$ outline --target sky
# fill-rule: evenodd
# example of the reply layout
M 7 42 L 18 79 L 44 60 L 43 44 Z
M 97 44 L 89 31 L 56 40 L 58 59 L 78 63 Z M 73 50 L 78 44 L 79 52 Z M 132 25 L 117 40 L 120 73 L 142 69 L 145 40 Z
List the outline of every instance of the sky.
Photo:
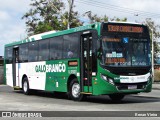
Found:
M 160 25 L 160 9 L 159 4 L 160 6 L 160 0 L 74 0 L 74 4 L 75 6 L 74 10 L 78 11 L 80 17 L 84 22 L 88 23 L 88 18 L 81 15 L 88 11 L 91 11 L 91 14 L 96 14 L 99 16 L 106 15 L 110 17 L 108 18 L 112 18 L 115 16 L 119 18 L 123 18 L 126 17 L 128 22 L 137 22 L 142 23 L 144 22 L 146 18 L 150 18 L 156 22 L 156 24 Z M 26 37 L 27 33 L 26 34 L 25 20 L 21 19 L 24 14 L 30 9 L 30 6 L 31 0 L 1 0 L 0 7 L 0 43 L 1 41 L 0 48 L 0 56 L 4 56 L 4 45 L 10 43 L 14 41 L 18 41 Z M 66 7 L 68 6 L 67 1 L 68 0 L 61 0 L 66 3 Z

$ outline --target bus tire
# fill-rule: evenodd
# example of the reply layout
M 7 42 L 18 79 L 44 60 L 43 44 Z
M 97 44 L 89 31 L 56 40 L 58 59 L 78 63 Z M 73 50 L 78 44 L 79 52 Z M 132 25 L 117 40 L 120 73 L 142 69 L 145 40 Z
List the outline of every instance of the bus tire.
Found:
M 75 101 L 81 101 L 83 98 L 83 94 L 80 93 L 80 84 L 79 84 L 77 79 L 76 78 L 72 80 L 69 85 L 69 94 L 68 94 L 70 99 L 74 100 Z
M 117 102 L 121 101 L 125 96 L 126 95 L 120 94 L 111 94 L 113 95 L 109 95 L 109 96 L 112 101 Z
M 29 95 L 30 94 L 29 83 L 27 78 L 24 78 L 22 84 L 22 88 L 23 92 L 25 95 Z

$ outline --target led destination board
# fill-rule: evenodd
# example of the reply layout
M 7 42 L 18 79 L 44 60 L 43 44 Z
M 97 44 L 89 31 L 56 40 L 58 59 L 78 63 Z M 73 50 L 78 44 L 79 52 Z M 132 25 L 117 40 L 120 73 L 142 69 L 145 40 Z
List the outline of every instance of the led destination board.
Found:
M 142 27 L 132 26 L 128 26 L 114 25 L 108 25 L 108 32 L 125 32 L 138 33 L 142 33 L 143 32 L 143 28 Z

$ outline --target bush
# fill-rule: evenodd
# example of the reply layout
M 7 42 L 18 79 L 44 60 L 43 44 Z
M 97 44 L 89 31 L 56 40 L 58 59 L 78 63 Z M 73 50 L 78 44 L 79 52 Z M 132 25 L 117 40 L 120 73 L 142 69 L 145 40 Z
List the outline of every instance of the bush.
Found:
M 154 71 L 154 81 L 156 82 L 160 82 L 160 70 L 156 69 Z

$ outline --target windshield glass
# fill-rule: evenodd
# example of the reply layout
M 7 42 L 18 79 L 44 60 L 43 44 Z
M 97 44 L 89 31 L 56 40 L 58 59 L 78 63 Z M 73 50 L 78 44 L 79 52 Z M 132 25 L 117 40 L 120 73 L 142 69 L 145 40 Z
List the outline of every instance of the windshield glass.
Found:
M 102 58 L 102 62 L 104 65 L 117 67 L 120 66 L 146 66 L 150 65 L 150 56 L 149 43 L 149 39 L 143 37 L 139 37 L 129 36 L 121 34 L 110 34 L 112 35 L 103 36 L 102 39 L 102 54 L 103 52 Z

